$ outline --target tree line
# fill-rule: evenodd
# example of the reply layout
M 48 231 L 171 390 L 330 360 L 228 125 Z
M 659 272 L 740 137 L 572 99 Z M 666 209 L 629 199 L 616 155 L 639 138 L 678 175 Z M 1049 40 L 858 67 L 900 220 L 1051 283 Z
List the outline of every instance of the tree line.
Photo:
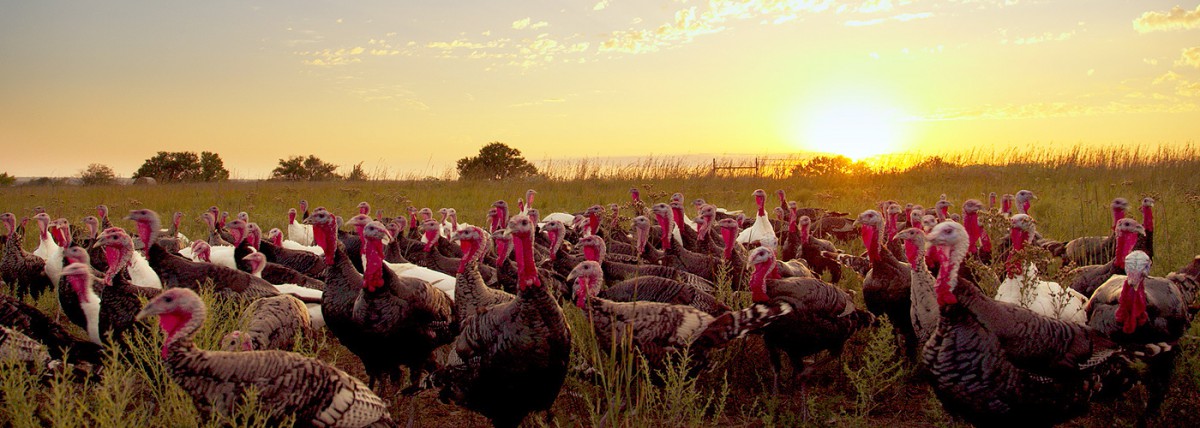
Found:
M 146 160 L 131 177 L 134 181 L 152 179 L 154 183 L 202 182 L 217 182 L 229 180 L 230 174 L 219 154 L 205 151 L 199 153 L 187 151 L 177 152 L 160 151 Z M 461 180 L 498 180 L 538 176 L 538 170 L 522 156 L 520 151 L 499 142 L 492 142 L 482 147 L 478 155 L 461 158 L 455 163 Z M 363 168 L 363 162 L 353 165 L 345 176 L 336 172 L 339 166 L 322 160 L 314 155 L 285 157 L 278 160 L 278 166 L 272 170 L 270 180 L 289 181 L 331 181 L 335 180 L 364 181 L 370 178 Z M 97 185 L 114 184 L 118 178 L 112 168 L 103 164 L 93 163 L 78 172 L 75 177 L 82 185 Z M 66 180 L 44 177 L 28 182 L 34 185 L 58 184 Z M 0 173 L 0 186 L 12 185 L 16 178 L 6 173 Z

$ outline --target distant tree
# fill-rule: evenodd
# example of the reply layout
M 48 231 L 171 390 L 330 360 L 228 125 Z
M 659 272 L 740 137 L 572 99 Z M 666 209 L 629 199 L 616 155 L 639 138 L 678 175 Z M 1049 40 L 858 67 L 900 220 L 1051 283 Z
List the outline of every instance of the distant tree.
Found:
M 48 186 L 64 184 L 66 180 L 61 178 L 41 177 L 29 181 L 24 184 L 30 186 Z
M 79 173 L 79 178 L 83 185 L 105 185 L 114 183 L 116 177 L 114 172 L 111 167 L 102 164 L 94 163 L 89 165 Z
M 139 169 L 133 174 L 132 178 L 148 177 L 155 178 L 157 182 L 162 183 L 188 181 L 221 181 L 229 179 L 229 172 L 225 168 L 219 155 L 209 152 L 202 152 L 201 156 L 193 152 L 158 152 L 154 157 L 147 159 Z
M 228 180 L 230 173 L 223 165 L 223 161 L 218 154 L 210 152 L 202 152 L 200 156 L 199 171 L 195 179 L 198 181 L 223 181 Z
M 313 155 L 309 155 L 307 158 L 300 156 L 294 156 L 287 159 L 279 159 L 279 166 L 272 171 L 271 179 L 293 181 L 323 181 L 339 179 L 342 178 L 336 172 L 337 165 L 325 162 L 321 160 Z
M 10 175 L 6 172 L 0 174 L 0 186 L 10 186 L 15 183 L 15 177 Z
M 500 142 L 492 142 L 482 147 L 477 156 L 460 158 L 457 162 L 457 170 L 461 180 L 502 180 L 510 178 L 520 178 L 534 176 L 538 174 L 537 168 L 526 160 L 518 149 L 512 148 Z
M 851 175 L 869 172 L 869 169 L 864 165 L 855 162 L 847 157 L 838 155 L 840 156 L 817 156 L 801 164 L 795 166 L 792 170 L 792 176 L 810 177 Z
M 363 162 L 354 165 L 350 173 L 346 177 L 346 181 L 366 181 L 369 179 L 362 166 Z

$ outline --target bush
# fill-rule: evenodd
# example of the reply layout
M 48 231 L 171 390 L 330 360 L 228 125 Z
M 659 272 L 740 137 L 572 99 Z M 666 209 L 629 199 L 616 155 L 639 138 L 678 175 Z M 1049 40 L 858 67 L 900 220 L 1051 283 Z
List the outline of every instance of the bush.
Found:
M 536 167 L 523 158 L 519 150 L 498 142 L 492 142 L 481 148 L 478 156 L 461 158 L 457 162 L 457 169 L 460 179 L 467 180 L 502 180 L 510 178 L 522 178 L 539 175 Z
M 338 166 L 321 160 L 313 155 L 309 155 L 307 158 L 299 156 L 294 156 L 287 159 L 279 159 L 279 166 L 272 171 L 271 179 L 277 180 L 294 181 L 325 181 L 338 179 L 342 178 L 335 171 Z
M 10 186 L 15 183 L 15 177 L 12 176 L 5 172 L 0 174 L 0 186 Z
M 79 177 L 83 185 L 105 185 L 114 183 L 116 177 L 114 172 L 111 167 L 102 164 L 94 163 L 89 165 L 79 173 Z
M 362 167 L 363 162 L 354 165 L 350 173 L 344 178 L 348 181 L 366 181 L 369 179 L 368 176 Z
M 133 174 L 132 178 L 150 177 L 161 183 L 189 181 L 223 181 L 229 179 L 229 171 L 225 168 L 219 155 L 211 152 L 203 152 L 198 155 L 194 152 L 158 152 L 154 157 L 147 159 L 139 169 Z

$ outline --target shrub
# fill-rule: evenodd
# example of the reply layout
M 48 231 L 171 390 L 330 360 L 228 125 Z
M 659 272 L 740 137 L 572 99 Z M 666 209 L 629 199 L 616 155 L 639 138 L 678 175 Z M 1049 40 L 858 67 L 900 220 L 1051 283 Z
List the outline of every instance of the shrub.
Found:
M 518 149 L 512 148 L 500 142 L 492 142 L 482 147 L 477 156 L 460 158 L 457 162 L 457 169 L 460 179 L 467 180 L 502 180 L 510 178 L 524 178 L 538 175 L 538 170 L 523 157 Z
M 102 185 L 113 184 L 115 181 L 115 174 L 111 167 L 102 164 L 94 163 L 89 165 L 79 173 L 79 177 L 83 185 Z

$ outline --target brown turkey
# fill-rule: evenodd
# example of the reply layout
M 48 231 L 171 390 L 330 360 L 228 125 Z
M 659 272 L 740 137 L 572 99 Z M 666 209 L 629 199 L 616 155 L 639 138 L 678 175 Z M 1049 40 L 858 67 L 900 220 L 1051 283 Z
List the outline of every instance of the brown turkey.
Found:
M 1107 263 L 1103 265 L 1091 265 L 1078 267 L 1068 274 L 1072 279 L 1069 287 L 1089 298 L 1095 291 L 1099 287 L 1113 275 L 1123 275 L 1125 271 L 1125 258 L 1137 244 L 1138 236 L 1144 234 L 1144 227 L 1132 219 L 1126 218 L 1117 222 L 1116 231 L 1116 245 L 1114 257 Z
M 876 210 L 868 210 L 861 213 L 855 222 L 861 226 L 863 243 L 866 248 L 871 267 L 862 283 L 863 297 L 868 310 L 877 316 L 887 315 L 892 323 L 905 339 L 906 354 L 915 359 L 917 353 L 917 341 L 913 333 L 913 327 L 911 323 L 910 268 L 898 260 L 894 254 L 882 245 L 880 236 L 883 230 L 883 218 Z
M 527 216 L 518 214 L 509 221 L 509 228 L 515 242 L 519 289 L 515 300 L 490 307 L 484 312 L 463 320 L 462 332 L 455 341 L 454 349 L 461 358 L 461 363 L 445 367 L 442 377 L 446 386 L 441 391 L 441 399 L 454 402 L 488 417 L 496 427 L 517 427 L 531 411 L 549 411 L 565 380 L 571 349 L 571 331 L 556 300 L 542 284 L 533 257 L 533 225 Z
M 1125 218 L 1129 205 L 1127 199 L 1118 197 L 1113 200 L 1110 205 L 1113 219 L 1112 232 L 1106 236 L 1088 236 L 1076 238 L 1067 242 L 1065 246 L 1065 253 L 1063 257 L 1063 264 L 1074 264 L 1079 266 L 1100 263 L 1113 257 L 1116 250 L 1117 232 L 1118 223 Z
M 387 404 L 360 381 L 328 363 L 298 354 L 276 350 L 241 352 L 210 351 L 198 349 L 191 338 L 206 320 L 205 303 L 191 290 L 178 288 L 169 290 L 148 303 L 136 316 L 140 319 L 157 315 L 165 336 L 162 351 L 163 362 L 172 379 L 191 397 L 202 418 L 207 421 L 214 417 L 214 413 L 229 416 L 242 404 L 245 389 L 254 388 L 267 419 L 277 424 L 286 417 L 293 417 L 297 426 L 326 427 L 395 427 L 387 410 Z
M 592 326 L 601 349 L 612 349 L 622 338 L 629 337 L 632 341 L 631 345 L 647 359 L 650 369 L 656 371 L 666 369 L 670 357 L 685 350 L 689 352 L 693 375 L 706 366 L 708 352 L 722 347 L 747 333 L 769 325 L 774 320 L 791 312 L 793 307 L 787 303 L 757 304 L 736 312 L 728 311 L 715 315 L 690 305 L 647 301 L 617 302 L 599 296 L 604 281 L 599 262 L 583 261 L 567 277 L 568 283 L 574 282 L 574 302 L 586 315 Z
M 969 236 L 961 224 L 943 221 L 928 234 L 929 243 L 940 248 L 938 252 L 941 264 L 935 290 L 940 310 L 939 325 L 923 350 L 923 361 L 932 374 L 933 389 L 947 411 L 977 426 L 1050 426 L 1067 421 L 1086 412 L 1091 398 L 1107 381 L 1129 385 L 1129 361 L 1121 348 L 1098 331 L 1080 324 L 1045 317 L 1025 308 L 991 299 L 974 285 L 958 274 L 961 262 L 967 254 Z
M 296 335 L 305 336 L 310 335 L 312 322 L 307 308 L 303 302 L 293 296 L 283 295 L 257 299 L 245 308 L 241 316 L 239 328 L 225 335 L 220 342 L 224 351 L 246 351 L 275 349 L 289 351 L 294 350 Z
M 783 353 L 787 355 L 793 368 L 793 377 L 800 377 L 802 411 L 806 418 L 808 414 L 806 381 L 813 367 L 840 355 L 845 343 L 854 332 L 873 323 L 875 319 L 869 312 L 856 308 L 850 295 L 840 289 L 815 278 L 780 278 L 776 272 L 776 259 L 773 251 L 764 247 L 759 247 L 749 253 L 748 262 L 753 271 L 749 285 L 754 302 L 760 304 L 787 304 L 794 308 L 792 312 L 778 319 L 762 331 L 770 355 L 773 372 L 773 391 L 778 395 Z M 825 350 L 829 350 L 829 358 L 815 364 L 806 363 L 805 358 Z
M 39 298 L 41 294 L 53 286 L 45 268 L 46 261 L 26 251 L 22 248 L 25 232 L 25 225 L 28 219 L 23 219 L 20 225 L 16 225 L 15 216 L 11 213 L 2 213 L 0 217 L 0 221 L 5 224 L 9 232 L 4 243 L 3 254 L 0 258 L 0 279 L 10 287 L 15 287 L 15 295 L 21 298 L 29 296 L 35 299 Z
M 1088 325 L 1124 345 L 1151 345 L 1162 342 L 1169 344 L 1169 349 L 1148 361 L 1148 373 L 1143 379 L 1147 387 L 1148 397 L 1146 410 L 1139 420 L 1141 426 L 1157 415 L 1170 385 L 1177 359 L 1181 352 L 1180 340 L 1189 329 L 1193 316 L 1189 311 L 1200 289 L 1196 277 L 1185 273 L 1171 273 L 1165 278 L 1150 276 L 1151 260 L 1145 252 L 1133 251 L 1123 259 L 1127 276 L 1114 275 L 1097 289 L 1087 304 Z

